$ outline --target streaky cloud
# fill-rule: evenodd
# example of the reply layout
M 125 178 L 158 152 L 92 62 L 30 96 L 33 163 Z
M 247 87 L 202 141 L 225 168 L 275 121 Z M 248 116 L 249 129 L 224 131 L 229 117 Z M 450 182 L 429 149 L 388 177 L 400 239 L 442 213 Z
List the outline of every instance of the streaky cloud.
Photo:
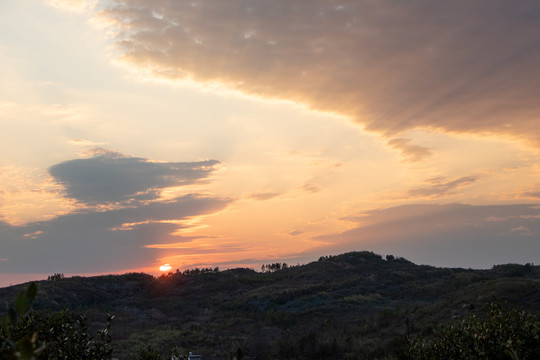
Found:
M 273 192 L 263 192 L 259 193 L 254 193 L 250 195 L 249 196 L 250 199 L 252 199 L 260 201 L 268 200 L 276 197 L 281 195 L 281 193 Z
M 478 179 L 473 176 L 464 176 L 452 180 L 448 180 L 445 178 L 435 178 L 427 180 L 429 184 L 428 186 L 415 188 L 408 191 L 407 193 L 407 197 L 415 198 L 420 197 L 437 198 L 453 194 L 460 188 L 473 183 Z
M 223 209 L 230 203 L 230 199 L 211 198 L 194 195 L 188 195 L 166 202 L 158 202 L 136 207 L 97 212 L 78 213 L 61 216 L 49 221 L 33 223 L 18 227 L 0 224 L 0 253 L 11 260 L 0 264 L 0 272 L 104 272 L 116 271 L 133 268 L 135 264 L 146 265 L 158 256 L 160 249 L 152 249 L 145 246 L 157 243 L 163 244 L 180 242 L 183 238 L 174 234 L 177 229 L 186 226 L 166 220 L 183 220 L 198 216 L 214 213 Z M 125 231 L 114 231 L 119 226 L 128 223 L 138 224 Z M 29 237 L 24 234 L 35 234 Z
M 522 196 L 534 198 L 536 198 L 540 199 L 540 191 L 531 191 L 529 192 L 523 193 Z
M 311 183 L 307 183 L 302 186 L 302 190 L 309 193 L 316 193 L 321 191 L 323 189 L 319 186 Z

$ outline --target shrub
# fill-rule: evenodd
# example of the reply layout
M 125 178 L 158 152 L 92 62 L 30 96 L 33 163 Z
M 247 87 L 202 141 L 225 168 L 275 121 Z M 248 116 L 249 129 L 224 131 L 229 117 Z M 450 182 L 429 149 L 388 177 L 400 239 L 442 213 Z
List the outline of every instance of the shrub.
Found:
M 88 334 L 86 318 L 71 313 L 66 310 L 48 315 L 41 314 L 31 310 L 31 306 L 35 298 L 37 291 L 36 283 L 31 283 L 26 292 L 19 295 L 14 305 L 8 308 L 6 313 L 2 320 L 2 325 L 0 329 L 0 360 L 69 359 L 89 360 L 110 359 L 112 354 L 111 339 L 109 334 L 110 326 L 113 316 L 109 316 L 107 327 L 102 330 L 98 331 L 99 340 Z
M 536 359 L 540 351 L 540 319 L 538 315 L 528 313 L 516 309 L 508 311 L 502 306 L 491 304 L 486 320 L 474 316 L 437 328 L 432 341 L 419 337 L 410 337 L 408 343 L 408 358 L 412 360 L 429 360 L 433 359 L 444 360 L 454 360 L 465 359 L 470 360 L 491 359 L 498 360 L 509 359 L 518 360 Z

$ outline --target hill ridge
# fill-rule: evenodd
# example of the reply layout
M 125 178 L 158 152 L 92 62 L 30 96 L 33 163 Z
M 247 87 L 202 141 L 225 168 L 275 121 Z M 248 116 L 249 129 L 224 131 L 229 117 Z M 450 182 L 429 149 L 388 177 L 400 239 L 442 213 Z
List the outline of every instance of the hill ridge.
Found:
M 280 352 L 292 352 L 297 359 L 308 359 L 317 352 L 332 351 L 345 355 L 349 351 L 371 358 L 390 356 L 396 352 L 406 331 L 427 335 L 438 324 L 472 314 L 484 314 L 490 302 L 502 302 L 531 311 L 540 311 L 540 266 L 513 264 L 498 265 L 488 270 L 445 268 L 415 264 L 403 258 L 388 255 L 384 258 L 372 252 L 362 251 L 322 257 L 318 260 L 304 265 L 286 266 L 275 271 L 257 272 L 252 269 L 241 268 L 219 271 L 209 269 L 170 273 L 157 277 L 141 273 L 87 277 L 70 277 L 38 282 L 38 293 L 35 308 L 42 311 L 54 311 L 66 308 L 84 314 L 98 327 L 103 325 L 107 313 L 117 314 L 111 332 L 117 343 L 119 359 L 128 359 L 130 351 L 142 344 L 150 344 L 166 353 L 175 345 L 205 354 L 205 360 L 226 358 L 232 347 L 242 348 L 245 353 L 261 359 L 277 357 Z M 11 301 L 25 284 L 0 289 L 0 301 Z M 328 347 L 325 351 L 315 347 L 314 343 Z

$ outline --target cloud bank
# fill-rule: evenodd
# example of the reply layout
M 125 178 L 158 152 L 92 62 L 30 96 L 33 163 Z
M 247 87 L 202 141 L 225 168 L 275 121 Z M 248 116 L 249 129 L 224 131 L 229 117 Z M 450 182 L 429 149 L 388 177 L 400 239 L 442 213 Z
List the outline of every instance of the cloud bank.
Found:
M 82 202 L 78 212 L 60 216 L 51 220 L 15 226 L 0 221 L 0 253 L 5 260 L 0 263 L 0 272 L 37 273 L 70 272 L 90 273 L 119 271 L 147 266 L 157 259 L 163 251 L 148 245 L 175 243 L 193 240 L 177 234 L 177 230 L 190 228 L 190 221 L 197 217 L 212 214 L 225 208 L 232 200 L 205 195 L 191 194 L 165 200 L 160 198 L 160 191 L 168 187 L 188 185 L 208 178 L 218 162 L 213 160 L 194 162 L 157 162 L 141 158 L 136 158 L 109 151 L 100 151 L 91 158 L 66 161 L 51 167 L 50 172 L 65 188 L 66 196 Z M 114 206 L 94 207 L 93 204 L 107 204 L 114 202 Z
M 357 223 L 356 227 L 343 233 L 318 237 L 317 239 L 326 243 L 327 251 L 334 253 L 351 249 L 365 249 L 384 254 L 394 254 L 405 257 L 415 262 L 440 266 L 488 268 L 496 264 L 513 262 L 522 263 L 527 262 L 538 263 L 540 259 L 540 244 L 538 240 L 540 233 L 540 206 L 530 204 L 477 206 L 461 204 L 438 205 L 434 204 L 420 204 L 418 205 L 406 205 L 369 211 L 349 220 Z
M 0 246 L 0 253 L 9 260 L 0 264 L 0 272 L 110 272 L 150 265 L 161 253 L 157 250 L 144 247 L 156 243 L 182 242 L 182 237 L 173 233 L 182 226 L 181 221 L 197 216 L 213 213 L 222 209 L 230 202 L 225 199 L 217 199 L 194 196 L 185 196 L 166 203 L 158 203 L 144 206 L 99 212 L 73 214 L 62 216 L 50 221 L 30 224 L 18 227 L 0 226 L 1 241 Z M 135 224 L 125 230 L 117 229 L 123 224 Z M 174 220 L 181 224 L 164 222 L 168 220 Z M 35 236 L 25 236 L 25 234 L 38 234 Z
M 253 95 L 290 100 L 306 104 L 314 109 L 340 113 L 362 124 L 368 129 L 390 137 L 415 128 L 455 132 L 505 135 L 526 140 L 540 147 L 540 101 L 540 66 L 540 41 L 540 2 L 533 0 L 515 2 L 499 0 L 461 1 L 399 1 L 389 0 L 367 1 L 314 1 L 186 0 L 117 0 L 100 2 L 98 16 L 117 31 L 117 45 L 125 62 L 161 77 L 221 83 L 231 88 Z M 427 151 L 417 148 L 411 160 L 427 155 Z M 403 148 L 404 144 L 394 142 L 393 146 Z

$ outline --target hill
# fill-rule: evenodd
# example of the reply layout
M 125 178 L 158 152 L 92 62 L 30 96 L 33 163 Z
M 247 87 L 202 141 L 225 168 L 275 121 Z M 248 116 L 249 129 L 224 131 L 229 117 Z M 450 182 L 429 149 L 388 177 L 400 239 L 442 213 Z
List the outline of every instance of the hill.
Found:
M 227 359 L 234 354 L 256 359 L 369 359 L 398 358 L 406 334 L 431 334 L 435 325 L 473 314 L 485 315 L 489 304 L 494 301 L 534 312 L 540 311 L 540 266 L 511 264 L 496 266 L 489 270 L 442 268 L 415 264 L 405 259 L 389 256 L 385 258 L 370 252 L 354 252 L 335 256 L 321 257 L 317 262 L 290 267 L 277 264 L 267 267 L 273 271 L 257 272 L 250 269 L 234 269 L 223 271 L 207 269 L 168 274 L 155 278 L 149 275 L 137 273 L 91 277 L 59 278 L 38 282 L 38 293 L 34 308 L 43 311 L 54 311 L 67 308 L 74 312 L 84 314 L 95 329 L 104 326 L 108 314 L 116 314 L 111 332 L 115 346 L 115 357 L 128 360 L 138 348 L 150 345 L 168 354 L 174 346 L 205 355 L 204 359 Z M 0 289 L 0 302 L 11 302 L 17 294 L 25 288 L 25 284 Z

